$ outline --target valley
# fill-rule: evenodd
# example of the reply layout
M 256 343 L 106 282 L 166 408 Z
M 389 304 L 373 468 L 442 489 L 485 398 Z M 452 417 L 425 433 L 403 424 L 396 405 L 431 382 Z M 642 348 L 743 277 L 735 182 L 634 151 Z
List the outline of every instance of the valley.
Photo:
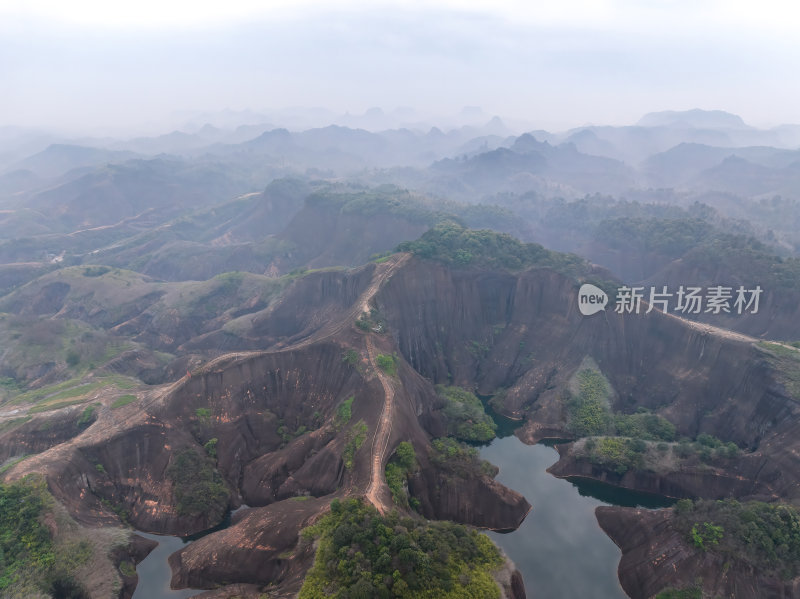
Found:
M 9 546 L 16 560 L 0 587 L 21 596 L 137 598 L 170 581 L 164 596 L 240 597 L 403 596 L 481 597 L 584 596 L 593 589 L 610 599 L 662 597 L 672 589 L 705 596 L 789 597 L 799 583 L 800 542 L 772 521 L 795 522 L 800 501 L 798 260 L 792 209 L 781 224 L 770 214 L 748 223 L 744 200 L 722 209 L 715 194 L 733 193 L 711 174 L 729 166 L 728 150 L 709 150 L 690 135 L 658 126 L 651 133 L 666 145 L 635 168 L 616 156 L 585 153 L 592 136 L 487 138 L 408 139 L 338 128 L 297 132 L 270 130 L 252 139 L 171 158 L 53 147 L 24 163 L 37 177 L 14 176 L 0 228 L 0 457 L 4 492 L 30 494 L 46 560 Z M 677 315 L 657 309 L 625 314 L 614 310 L 615 291 L 623 285 L 761 286 L 765 291 L 758 313 Z M 752 203 L 779 189 L 793 195 L 792 150 L 735 150 L 777 172 L 768 191 L 754 184 Z M 613 297 L 607 309 L 585 317 L 578 308 L 578 288 L 589 282 Z M 408 150 L 426 142 L 437 159 L 405 162 Z M 285 148 L 290 167 L 273 164 L 274 148 Z M 667 191 L 646 187 L 660 177 L 677 186 Z M 572 522 L 582 533 L 556 530 L 555 522 Z M 303 174 L 312 164 L 340 175 Z M 756 522 L 758 536 L 748 537 L 746 521 Z M 45 576 L 47 563 L 70 563 Z M 596 130 L 610 139 L 631 134 Z M 30 567 L 39 579 L 14 574 Z M 783 568 L 765 567 L 777 555 Z M 554 451 L 540 444 L 557 438 Z

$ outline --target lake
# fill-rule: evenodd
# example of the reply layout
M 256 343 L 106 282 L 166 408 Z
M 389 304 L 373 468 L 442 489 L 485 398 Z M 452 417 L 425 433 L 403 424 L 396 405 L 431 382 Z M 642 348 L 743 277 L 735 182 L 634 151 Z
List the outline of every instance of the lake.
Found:
M 546 444 L 526 445 L 514 436 L 504 436 L 481 448 L 479 455 L 500 468 L 497 481 L 523 494 L 533 507 L 520 528 L 510 533 L 487 533 L 515 563 L 522 575 L 529 596 L 565 599 L 627 599 L 618 581 L 616 571 L 622 553 L 599 526 L 594 515 L 595 507 L 603 505 L 639 506 L 651 508 L 669 505 L 672 501 L 660 497 L 626 490 L 585 479 L 572 481 L 557 478 L 547 473 L 546 469 L 558 460 L 558 452 Z M 507 434 L 508 427 L 498 429 Z

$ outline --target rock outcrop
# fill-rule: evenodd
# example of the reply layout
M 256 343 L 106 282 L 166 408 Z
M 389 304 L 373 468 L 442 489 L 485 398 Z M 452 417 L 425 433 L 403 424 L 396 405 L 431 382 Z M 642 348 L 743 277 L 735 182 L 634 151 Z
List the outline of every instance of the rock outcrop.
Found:
M 616 507 L 599 507 L 596 512 L 599 524 L 621 549 L 623 554 L 618 570 L 620 581 L 626 593 L 633 599 L 649 599 L 665 588 L 690 588 L 699 584 L 704 592 L 711 596 L 733 597 L 737 599 L 790 599 L 800 597 L 800 578 L 784 581 L 763 576 L 749 566 L 690 546 L 671 525 L 672 510 L 651 511 Z

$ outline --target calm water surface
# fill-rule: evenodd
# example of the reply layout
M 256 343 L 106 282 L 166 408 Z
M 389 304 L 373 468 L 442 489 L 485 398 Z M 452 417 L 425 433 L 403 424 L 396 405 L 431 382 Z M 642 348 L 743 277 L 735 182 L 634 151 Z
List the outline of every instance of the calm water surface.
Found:
M 182 599 L 200 594 L 205 591 L 192 589 L 173 590 L 169 587 L 172 574 L 168 561 L 169 556 L 191 542 L 211 533 L 228 527 L 231 523 L 231 515 L 240 510 L 247 509 L 246 504 L 228 513 L 218 525 L 212 528 L 190 536 L 182 537 L 159 535 L 137 531 L 136 534 L 160 543 L 136 568 L 139 580 L 132 599 Z
M 160 544 L 141 562 L 137 565 L 136 569 L 139 579 L 132 599 L 181 599 L 202 593 L 202 590 L 170 590 L 171 571 L 167 560 L 171 554 L 185 546 L 186 542 L 180 537 L 151 534 L 137 531 L 138 535 L 155 541 Z
M 523 577 L 529 596 L 563 599 L 627 599 L 619 583 L 616 571 L 622 553 L 599 526 L 594 514 L 595 508 L 602 505 L 638 506 L 652 508 L 670 505 L 671 501 L 657 496 L 628 491 L 586 479 L 573 481 L 559 479 L 547 473 L 546 469 L 558 460 L 558 452 L 544 444 L 526 445 L 514 436 L 504 436 L 481 448 L 480 456 L 501 468 L 496 480 L 523 494 L 533 507 L 520 528 L 512 533 L 487 533 L 515 563 Z M 507 434 L 511 427 L 502 425 L 497 433 Z

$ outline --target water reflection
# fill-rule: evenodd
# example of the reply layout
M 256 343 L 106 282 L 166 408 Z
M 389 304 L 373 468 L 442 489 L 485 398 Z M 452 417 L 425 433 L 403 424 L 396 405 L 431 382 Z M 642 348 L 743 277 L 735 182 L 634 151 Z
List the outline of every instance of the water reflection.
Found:
M 590 496 L 582 495 L 571 482 L 548 475 L 545 470 L 559 458 L 555 449 L 542 445 L 526 445 L 514 436 L 494 440 L 489 446 L 480 449 L 480 456 L 501 468 L 496 480 L 524 495 L 534 507 L 517 531 L 504 534 L 490 532 L 490 536 L 514 561 L 521 573 L 530 596 L 564 599 L 623 599 L 627 597 L 619 584 L 616 571 L 622 553 L 599 526 L 594 515 L 594 508 L 607 503 Z

